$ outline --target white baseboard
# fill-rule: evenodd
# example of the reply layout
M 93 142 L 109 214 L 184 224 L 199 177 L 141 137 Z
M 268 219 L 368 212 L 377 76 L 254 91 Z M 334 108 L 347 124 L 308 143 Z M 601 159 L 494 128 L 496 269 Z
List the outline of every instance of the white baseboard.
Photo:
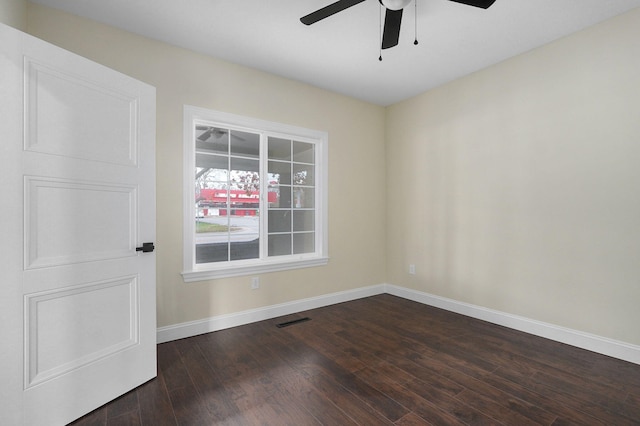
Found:
M 418 291 L 388 284 L 384 286 L 386 293 L 460 314 L 489 322 L 566 344 L 634 363 L 640 365 L 640 346 L 630 344 L 562 327 L 555 325 L 510 314 Z
M 385 293 L 385 284 L 367 287 L 310 298 L 236 313 L 162 327 L 157 329 L 157 343 L 161 343 L 247 324 L 335 304 L 380 294 Z
M 157 328 L 157 342 L 161 343 L 265 320 L 317 308 L 385 293 L 489 322 L 612 357 L 640 365 L 640 346 L 630 344 L 510 314 L 390 284 L 379 285 L 341 292 L 225 315 L 163 327 Z

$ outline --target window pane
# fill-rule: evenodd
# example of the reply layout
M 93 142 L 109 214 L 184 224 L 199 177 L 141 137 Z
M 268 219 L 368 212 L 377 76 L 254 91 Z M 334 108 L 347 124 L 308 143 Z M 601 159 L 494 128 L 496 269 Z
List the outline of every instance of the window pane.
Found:
M 216 169 L 227 170 L 229 165 L 228 164 L 228 156 L 214 155 L 202 153 L 196 153 L 196 169 Z
M 268 159 L 274 159 L 290 161 L 291 159 L 291 141 L 272 137 L 269 137 L 268 142 Z
M 295 210 L 293 213 L 293 232 L 308 231 L 313 231 L 315 228 L 315 212 L 311 210 L 310 211 L 306 211 Z
M 259 161 L 246 159 L 231 158 L 230 184 L 232 201 L 240 203 L 245 202 L 253 202 L 257 203 L 259 200 L 260 178 L 259 173 Z
M 248 172 L 259 173 L 259 160 L 241 158 L 231 157 L 230 163 L 230 168 L 233 173 L 235 171 L 240 172 Z
M 196 150 L 201 151 L 213 152 L 227 154 L 228 152 L 228 130 L 226 129 L 216 128 L 211 126 L 197 125 L 195 134 L 196 136 Z
M 230 244 L 230 260 L 234 260 L 255 258 L 259 258 L 259 248 L 260 222 L 257 208 L 244 208 L 232 204 L 230 211 L 229 222 L 230 227 L 228 237 Z
M 209 153 L 196 152 L 196 198 L 197 208 L 196 229 L 196 263 L 225 262 L 232 260 L 259 258 L 259 205 L 260 201 L 259 192 L 260 187 L 259 170 L 259 135 L 250 133 L 210 128 L 209 134 L 202 137 L 201 145 L 210 144 L 223 139 L 231 140 L 231 150 L 242 157 Z
M 270 186 L 268 191 L 268 202 L 269 208 L 291 208 L 291 187 L 287 186 Z
M 222 184 L 220 184 L 220 188 L 212 188 L 196 189 L 196 218 L 207 218 L 216 217 L 222 215 L 226 215 L 226 210 L 228 209 L 227 200 L 227 188 Z M 206 231 L 196 229 L 196 233 L 204 232 Z M 222 222 L 216 222 L 220 224 Z
M 230 133 L 230 153 L 233 155 L 238 155 L 248 157 L 259 158 L 259 147 L 260 135 L 257 134 L 233 130 Z
M 314 164 L 314 145 L 309 143 L 300 142 L 294 141 L 293 144 L 293 154 L 294 152 L 293 160 L 296 162 L 309 163 Z
M 204 263 L 219 262 L 224 262 L 228 261 L 228 256 L 229 250 L 228 243 L 219 243 L 197 244 L 196 247 L 196 264 Z
M 196 263 L 202 263 L 228 261 L 228 249 L 229 221 L 227 214 L 228 210 L 226 203 L 226 190 L 214 190 L 216 191 L 205 192 L 203 199 L 199 201 L 199 211 L 202 215 L 196 219 L 195 235 L 196 247 Z M 214 198 L 220 202 L 213 202 Z
M 286 162 L 272 161 L 268 161 L 268 170 L 270 182 L 272 181 L 279 184 L 290 185 L 291 183 L 291 163 Z
M 221 181 L 212 179 L 213 176 L 208 173 L 202 175 L 201 178 L 196 180 L 196 192 L 201 191 L 205 189 L 222 189 L 226 191 L 228 184 L 228 180 Z M 199 194 L 196 194 L 196 199 L 198 198 Z M 221 177 L 225 177 L 224 175 Z
M 259 258 L 259 218 L 256 214 L 258 209 L 243 209 L 223 207 L 219 208 L 209 209 L 208 215 L 196 221 L 196 263 L 204 263 L 255 258 Z
M 294 164 L 293 168 L 294 176 L 294 184 L 301 185 L 314 186 L 315 184 L 314 166 L 312 165 Z
M 294 208 L 313 208 L 315 204 L 315 189 L 307 187 L 293 187 L 294 204 L 293 202 Z
M 290 255 L 292 253 L 291 242 L 291 234 L 278 234 L 276 235 L 269 235 L 268 240 L 268 256 Z
M 268 233 L 285 232 L 291 232 L 292 224 L 291 211 L 289 210 L 280 211 L 276 210 L 270 210 L 268 214 Z
M 235 242 L 230 242 L 230 260 L 254 259 L 259 257 L 259 238 L 251 241 Z
M 312 253 L 315 251 L 315 233 L 302 233 L 300 234 L 293 234 L 293 254 Z

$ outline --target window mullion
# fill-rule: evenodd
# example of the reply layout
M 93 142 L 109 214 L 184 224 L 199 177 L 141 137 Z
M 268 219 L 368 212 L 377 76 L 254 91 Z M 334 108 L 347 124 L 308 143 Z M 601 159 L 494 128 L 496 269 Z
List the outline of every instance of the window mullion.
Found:
M 268 187 L 269 183 L 268 174 L 268 160 L 267 137 L 263 131 L 260 135 L 259 162 L 260 195 L 259 210 L 260 219 L 259 224 L 259 257 L 261 260 L 267 258 L 268 241 Z
M 230 144 L 231 136 L 230 138 L 231 132 L 229 129 L 226 136 L 227 140 L 227 170 L 226 193 L 226 206 L 227 238 L 227 261 L 231 261 L 231 217 L 232 213 L 231 206 L 231 148 Z
M 295 184 L 294 159 L 293 146 L 293 141 L 291 141 L 290 162 L 290 174 L 291 178 L 290 187 L 291 194 L 290 211 L 290 255 L 292 255 L 294 251 L 294 222 L 295 200 L 295 190 L 294 192 Z

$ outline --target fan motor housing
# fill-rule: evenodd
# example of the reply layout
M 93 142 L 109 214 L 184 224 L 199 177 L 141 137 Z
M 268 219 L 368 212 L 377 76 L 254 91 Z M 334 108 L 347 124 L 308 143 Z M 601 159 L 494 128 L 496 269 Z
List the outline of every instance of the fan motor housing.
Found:
M 382 5 L 386 8 L 392 10 L 400 10 L 407 6 L 412 0 L 379 0 Z

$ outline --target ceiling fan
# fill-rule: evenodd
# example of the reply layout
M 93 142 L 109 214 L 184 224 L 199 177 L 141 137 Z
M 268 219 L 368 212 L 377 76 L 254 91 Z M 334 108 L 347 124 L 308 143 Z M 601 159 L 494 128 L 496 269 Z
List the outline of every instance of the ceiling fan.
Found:
M 209 126 L 200 125 L 196 126 L 196 130 L 203 131 L 196 139 L 201 142 L 214 142 L 219 139 L 228 134 L 228 130 Z M 245 141 L 245 139 L 232 132 L 231 137 L 241 141 Z M 215 140 L 209 140 L 213 138 Z
M 387 49 L 397 45 L 399 39 L 403 10 L 412 0 L 378 0 L 386 10 L 383 35 L 382 38 L 382 49 Z M 339 0 L 305 16 L 300 19 L 303 24 L 310 25 L 360 3 L 366 0 Z M 458 3 L 481 8 L 486 9 L 493 4 L 496 0 L 450 0 Z

